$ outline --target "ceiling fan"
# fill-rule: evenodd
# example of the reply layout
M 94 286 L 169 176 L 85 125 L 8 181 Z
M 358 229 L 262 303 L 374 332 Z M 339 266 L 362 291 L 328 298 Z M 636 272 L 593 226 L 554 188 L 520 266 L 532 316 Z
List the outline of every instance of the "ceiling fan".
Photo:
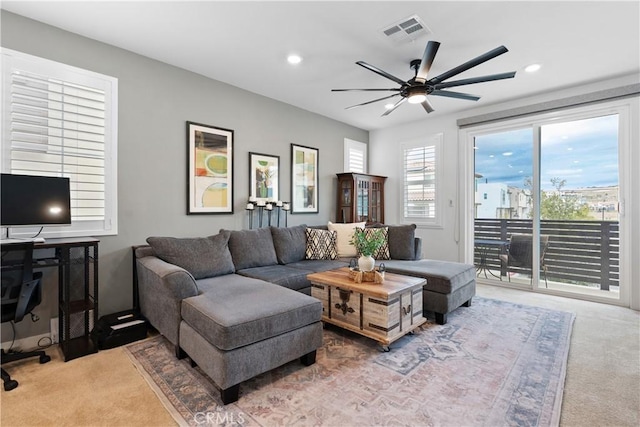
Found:
M 356 64 L 399 84 L 400 88 L 382 89 L 331 89 L 335 92 L 348 91 L 390 91 L 398 93 L 348 107 L 346 109 L 362 106 L 401 95 L 401 99 L 381 115 L 386 116 L 392 112 L 406 101 L 415 104 L 421 104 L 428 114 L 434 111 L 427 97 L 428 95 L 441 96 L 476 101 L 481 97 L 465 93 L 443 90 L 447 88 L 504 79 L 513 78 L 517 72 L 509 72 L 445 82 L 448 79 L 509 51 L 504 45 L 483 54 L 435 77 L 427 78 L 440 44 L 435 41 L 428 41 L 422 59 L 415 59 L 410 62 L 410 68 L 415 71 L 415 77 L 405 81 L 363 61 L 356 62 Z

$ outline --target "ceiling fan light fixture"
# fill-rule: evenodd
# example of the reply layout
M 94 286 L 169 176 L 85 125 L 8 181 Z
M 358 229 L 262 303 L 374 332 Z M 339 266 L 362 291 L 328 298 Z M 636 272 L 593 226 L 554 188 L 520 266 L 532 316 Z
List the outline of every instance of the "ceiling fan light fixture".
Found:
M 412 104 L 419 104 L 425 101 L 426 99 L 426 89 L 422 88 L 412 88 L 409 93 L 409 95 L 407 99 L 408 102 Z

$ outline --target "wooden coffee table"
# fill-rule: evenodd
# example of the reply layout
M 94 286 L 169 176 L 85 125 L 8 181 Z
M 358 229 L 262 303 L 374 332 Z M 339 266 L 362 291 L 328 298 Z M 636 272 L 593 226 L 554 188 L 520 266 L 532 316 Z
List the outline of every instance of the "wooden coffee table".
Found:
M 378 341 L 385 351 L 389 351 L 389 344 L 408 333 L 412 332 L 426 321 L 422 309 L 422 292 L 425 279 L 385 272 L 384 283 L 365 282 L 357 283 L 350 279 L 348 267 L 334 270 L 306 275 L 312 284 L 311 295 L 321 300 L 323 307 L 322 320 Z

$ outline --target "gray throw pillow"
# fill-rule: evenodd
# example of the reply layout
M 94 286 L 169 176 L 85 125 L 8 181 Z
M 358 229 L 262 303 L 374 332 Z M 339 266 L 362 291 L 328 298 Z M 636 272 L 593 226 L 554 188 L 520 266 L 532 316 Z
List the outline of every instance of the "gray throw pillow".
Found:
M 391 259 L 400 260 L 414 260 L 416 256 L 415 251 L 415 231 L 416 227 L 415 223 L 410 225 L 388 226 L 388 234 L 389 252 Z
M 217 235 L 201 238 L 150 237 L 145 240 L 151 246 L 156 256 L 165 261 L 183 268 L 193 275 L 195 279 L 199 279 L 235 273 L 235 267 L 228 246 L 230 233 L 226 231 Z
M 229 240 L 229 248 L 236 270 L 240 270 L 248 268 L 274 265 L 278 263 L 271 233 L 270 228 L 257 228 L 259 229 L 248 230 L 232 231 Z
M 306 225 L 301 225 L 287 228 L 271 227 L 271 232 L 274 246 L 276 253 L 278 264 L 287 264 L 304 260 L 306 247 L 306 235 L 305 233 Z

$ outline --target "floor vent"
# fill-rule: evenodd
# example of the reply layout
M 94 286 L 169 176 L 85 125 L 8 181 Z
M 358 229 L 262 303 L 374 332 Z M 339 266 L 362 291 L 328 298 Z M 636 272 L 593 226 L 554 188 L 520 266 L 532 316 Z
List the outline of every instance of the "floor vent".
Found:
M 382 29 L 382 34 L 396 44 L 402 44 L 412 42 L 423 36 L 431 33 L 431 31 L 417 15 L 412 15 Z

